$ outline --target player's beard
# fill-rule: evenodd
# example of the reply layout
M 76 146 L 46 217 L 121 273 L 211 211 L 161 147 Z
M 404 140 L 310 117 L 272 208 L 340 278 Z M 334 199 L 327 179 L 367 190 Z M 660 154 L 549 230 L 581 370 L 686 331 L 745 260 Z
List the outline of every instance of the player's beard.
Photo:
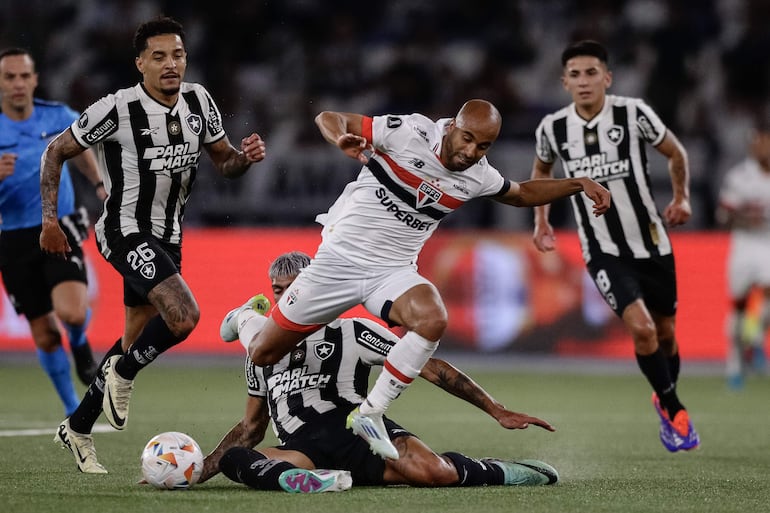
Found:
M 178 94 L 180 90 L 180 86 L 178 84 L 177 86 L 166 88 L 162 88 L 160 89 L 161 93 L 162 93 L 167 96 L 172 96 Z

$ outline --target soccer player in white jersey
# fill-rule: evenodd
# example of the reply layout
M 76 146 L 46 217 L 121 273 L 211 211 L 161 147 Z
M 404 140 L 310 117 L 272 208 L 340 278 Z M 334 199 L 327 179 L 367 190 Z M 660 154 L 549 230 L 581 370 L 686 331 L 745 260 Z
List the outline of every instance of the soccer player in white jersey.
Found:
M 474 197 L 485 197 L 514 206 L 533 206 L 583 192 L 591 199 L 595 216 L 608 210 L 611 198 L 607 190 L 589 178 L 526 181 L 520 184 L 506 179 L 486 160 L 486 153 L 499 134 L 502 119 L 497 109 L 485 100 L 466 101 L 455 117 L 433 121 L 419 114 L 370 117 L 358 114 L 322 111 L 315 121 L 325 139 L 364 165 L 356 181 L 349 184 L 328 212 L 318 218 L 324 226 L 322 241 L 311 264 L 305 269 L 262 324 L 253 328 L 250 352 L 253 361 L 260 366 L 276 363 L 310 333 L 328 323 L 353 306 L 361 304 L 388 323 L 406 328 L 406 332 L 387 357 L 377 382 L 359 409 L 352 412 L 348 422 L 355 433 L 365 437 L 379 456 L 397 459 L 399 454 L 384 430 L 382 415 L 390 403 L 413 381 L 435 350 L 447 324 L 447 312 L 435 286 L 418 274 L 416 264 L 419 252 L 442 218 Z
M 491 458 L 475 459 L 456 452 L 436 454 L 418 438 L 388 418 L 383 418 L 386 428 L 401 458 L 385 460 L 371 453 L 366 442 L 345 428 L 346 417 L 365 397 L 371 366 L 382 364 L 399 337 L 370 319 L 347 318 L 335 320 L 310 334 L 276 364 L 263 367 L 256 366 L 247 356 L 245 369 L 248 397 L 244 418 L 234 426 L 206 458 L 199 482 L 204 482 L 221 471 L 232 480 L 260 490 L 283 490 L 296 493 L 340 491 L 356 485 L 406 484 L 424 486 L 544 485 L 558 482 L 558 473 L 549 464 L 536 460 L 505 461 Z M 522 429 L 533 424 L 553 432 L 554 427 L 541 419 L 508 410 L 471 379 L 447 362 L 430 358 L 419 375 L 450 393 L 480 408 L 506 429 Z M 220 332 L 225 341 L 238 340 L 247 348 L 249 325 L 269 310 L 269 301 L 261 295 L 225 317 Z M 269 269 L 274 302 L 279 300 L 310 261 L 310 257 L 299 251 L 278 256 Z M 276 447 L 252 448 L 263 441 L 270 419 L 281 444 Z M 239 338 L 239 325 L 245 335 Z
M 181 274 L 181 246 L 184 209 L 192 189 L 201 153 L 205 148 L 219 173 L 228 178 L 241 177 L 253 163 L 265 159 L 265 144 L 255 132 L 241 141 L 240 151 L 232 146 L 222 126 L 221 114 L 203 85 L 183 82 L 187 62 L 183 27 L 172 18 L 160 17 L 139 25 L 134 38 L 135 64 L 143 79 L 137 85 L 106 96 L 89 107 L 69 128 L 51 142 L 43 155 L 41 176 L 42 218 L 41 248 L 52 255 L 63 256 L 72 251 L 57 221 L 57 194 L 63 161 L 81 153 L 90 147 L 94 148 L 108 195 L 102 215 L 96 225 L 97 244 L 102 255 L 124 278 L 125 327 L 122 337 L 107 353 L 102 371 L 94 380 L 77 410 L 60 424 L 55 440 L 70 448 L 81 472 L 107 473 L 97 461 L 90 432 L 101 411 L 116 430 L 125 428 L 133 381 L 138 372 L 166 350 L 185 340 L 199 320 L 199 306 Z
M 762 373 L 766 370 L 766 356 L 764 350 L 764 341 L 770 321 L 770 213 L 770 125 L 766 120 L 758 123 L 752 135 L 747 158 L 727 171 L 720 193 L 717 219 L 731 230 L 730 245 L 727 268 L 728 285 L 732 306 L 729 322 L 729 335 L 732 342 L 728 347 L 726 368 L 728 383 L 732 388 L 742 388 L 744 381 L 745 368 L 744 359 L 750 360 L 753 367 Z M 747 314 L 748 301 L 754 288 L 762 291 L 762 306 L 753 322 L 757 325 L 752 330 Z
M 680 366 L 680 358 L 675 335 L 675 317 L 677 302 L 674 256 L 664 223 L 673 227 L 685 223 L 691 216 L 689 197 L 689 171 L 686 151 L 673 133 L 668 130 L 652 109 L 641 100 L 605 94 L 612 82 L 606 49 L 598 42 L 586 40 L 569 45 L 562 54 L 562 84 L 573 100 L 570 105 L 544 118 L 536 130 L 536 153 L 532 173 L 533 180 L 551 177 L 555 160 L 561 159 L 563 173 L 569 177 L 591 177 L 606 185 L 613 197 L 612 207 L 600 219 L 588 215 L 590 205 L 577 196 L 571 198 L 584 258 L 591 276 L 608 304 L 623 321 L 633 340 L 638 365 L 653 389 L 653 402 L 660 418 L 660 439 L 668 451 L 688 450 L 699 446 L 699 437 L 678 397 L 676 387 Z M 667 158 L 674 197 L 660 216 L 653 199 L 644 144 L 648 143 Z M 548 220 L 548 205 L 535 208 L 534 245 L 541 251 L 552 251 L 555 246 L 554 231 Z

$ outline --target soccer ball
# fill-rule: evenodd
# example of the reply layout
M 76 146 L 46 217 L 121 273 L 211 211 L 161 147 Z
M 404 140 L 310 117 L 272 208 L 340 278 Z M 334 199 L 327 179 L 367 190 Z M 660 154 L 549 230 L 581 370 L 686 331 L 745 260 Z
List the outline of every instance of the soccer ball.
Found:
M 200 477 L 203 467 L 203 455 L 199 446 L 193 438 L 181 432 L 166 432 L 157 435 L 148 442 L 141 455 L 142 472 L 145 480 L 155 488 L 164 489 L 187 489 L 194 485 Z

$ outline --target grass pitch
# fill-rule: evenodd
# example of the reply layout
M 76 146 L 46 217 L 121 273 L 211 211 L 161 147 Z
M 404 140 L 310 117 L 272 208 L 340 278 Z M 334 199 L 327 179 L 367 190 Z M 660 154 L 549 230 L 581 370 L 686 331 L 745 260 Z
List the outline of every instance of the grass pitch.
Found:
M 355 488 L 348 492 L 305 496 L 253 491 L 219 476 L 187 492 L 160 491 L 134 484 L 141 478 L 139 456 L 145 443 L 158 432 L 176 430 L 193 435 L 206 454 L 241 416 L 246 397 L 240 359 L 207 366 L 204 359 L 192 364 L 170 354 L 141 373 L 136 383 L 127 430 L 94 433 L 99 460 L 109 469 L 109 475 L 79 474 L 70 453 L 52 443 L 53 432 L 62 418 L 61 408 L 44 374 L 34 362 L 0 363 L 0 510 L 9 513 L 34 512 L 239 512 L 302 513 L 351 511 L 417 513 L 577 512 L 648 513 L 767 511 L 770 494 L 770 409 L 768 405 L 770 379 L 752 378 L 742 392 L 727 391 L 721 376 L 688 375 L 686 365 L 678 389 L 702 438 L 701 450 L 670 455 L 659 442 L 657 417 L 649 401 L 649 387 L 636 369 L 599 375 L 556 369 L 542 371 L 518 365 L 506 370 L 485 371 L 477 366 L 464 369 L 507 407 L 547 419 L 558 428 L 555 434 L 534 427 L 521 431 L 505 431 L 483 413 L 425 382 L 416 382 L 392 407 L 389 414 L 439 452 L 456 450 L 472 456 L 543 459 L 556 467 L 562 476 L 557 486 L 530 488 L 511 487 L 423 489 L 405 487 Z

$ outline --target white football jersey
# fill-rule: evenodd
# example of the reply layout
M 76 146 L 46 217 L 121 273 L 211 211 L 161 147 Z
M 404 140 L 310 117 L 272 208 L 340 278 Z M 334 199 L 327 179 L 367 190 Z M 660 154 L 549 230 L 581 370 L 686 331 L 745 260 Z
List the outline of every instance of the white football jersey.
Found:
M 725 177 L 724 184 L 720 191 L 720 203 L 735 209 L 750 205 L 764 209 L 764 216 L 762 224 L 750 227 L 743 227 L 734 230 L 734 234 L 741 237 L 758 238 L 765 240 L 770 240 L 770 173 L 763 171 L 757 161 L 752 158 L 748 158 L 729 170 Z
M 451 119 L 442 119 L 435 122 L 420 114 L 365 117 L 363 123 L 363 135 L 372 145 L 375 151 L 354 182 L 350 183 L 326 214 L 319 215 L 316 220 L 324 225 L 322 243 L 319 251 L 329 251 L 354 265 L 365 268 L 388 268 L 415 265 L 420 250 L 444 217 L 471 199 L 486 196 L 494 196 L 505 192 L 510 183 L 484 158 L 463 172 L 453 172 L 444 167 L 439 158 L 443 138 Z
M 117 233 L 124 235 L 139 232 L 150 233 L 158 239 L 174 244 L 181 244 L 184 209 L 194 183 L 199 161 L 204 145 L 214 143 L 225 136 L 220 112 L 204 86 L 192 83 L 182 83 L 178 100 L 173 107 L 164 106 L 151 97 L 141 83 L 106 96 L 90 106 L 70 128 L 77 142 L 84 147 L 93 147 L 109 197 L 105 204 L 105 208 L 95 227 L 98 242 L 104 256 L 109 258 L 108 234 Z

